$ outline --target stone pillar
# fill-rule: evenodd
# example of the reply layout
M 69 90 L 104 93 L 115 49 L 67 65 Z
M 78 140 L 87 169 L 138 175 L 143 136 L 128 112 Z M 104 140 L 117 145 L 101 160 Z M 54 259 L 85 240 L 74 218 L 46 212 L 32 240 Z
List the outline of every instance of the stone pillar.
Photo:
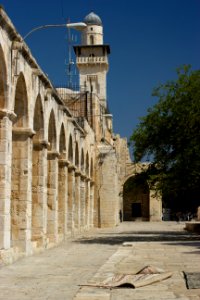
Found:
M 74 214 L 75 227 L 76 229 L 80 229 L 80 186 L 81 181 L 80 176 L 81 174 L 79 170 L 76 170 L 75 173 L 75 216 Z
M 0 249 L 10 249 L 10 231 L 11 227 L 10 220 L 10 208 L 11 202 L 10 204 L 11 186 L 11 165 L 12 159 L 11 161 L 12 145 L 12 119 L 14 116 L 14 114 L 10 112 L 4 110 L 0 110 Z
M 85 220 L 86 228 L 89 228 L 90 226 L 90 213 L 91 215 L 90 208 L 90 179 L 87 177 L 85 181 L 86 189 L 86 196 L 85 203 L 86 203 L 85 207 L 86 205 L 85 210 Z
M 59 239 L 62 241 L 67 233 L 67 220 L 68 206 L 67 208 L 68 202 L 68 167 L 69 163 L 67 160 L 63 159 L 59 159 L 59 166 L 58 185 L 58 227 Z
M 86 224 L 86 217 L 85 219 L 86 213 L 86 201 L 87 197 L 86 192 L 86 180 L 85 182 L 86 176 L 83 174 L 81 174 L 80 191 L 80 225 L 82 229 L 85 228 Z
M 46 206 L 47 202 L 47 190 L 46 186 L 47 174 L 47 149 L 48 141 L 35 141 L 33 145 L 32 166 L 32 248 L 41 247 L 45 247 L 46 241 L 46 230 L 47 220 L 46 216 L 47 212 Z
M 90 204 L 89 209 L 89 227 L 94 227 L 94 182 L 92 181 L 90 182 L 89 183 L 89 192 L 90 190 L 89 196 L 90 200 L 89 201 Z
M 67 231 L 72 233 L 74 229 L 74 210 L 75 188 L 75 168 L 73 165 L 69 165 L 68 168 L 68 202 L 67 209 L 68 207 L 67 218 Z
M 27 255 L 32 253 L 31 232 L 32 205 L 32 150 L 32 141 L 31 137 L 35 134 L 32 129 L 26 128 L 13 128 L 12 133 L 12 183 L 11 206 L 11 236 L 12 246 L 19 249 L 27 254 Z
M 57 243 L 58 241 L 58 156 L 58 152 L 54 151 L 48 151 L 48 156 L 47 154 L 48 159 L 47 178 L 47 238 L 47 242 L 53 243 Z
M 99 193 L 99 207 L 100 227 L 112 227 L 117 225 L 119 213 L 118 209 L 119 205 L 118 206 L 119 196 L 118 198 L 119 192 L 118 183 L 117 162 L 116 151 L 109 146 L 105 146 L 105 150 L 101 148 L 102 154 L 102 160 L 98 169 L 97 177 L 98 179 L 98 184 L 97 189 Z

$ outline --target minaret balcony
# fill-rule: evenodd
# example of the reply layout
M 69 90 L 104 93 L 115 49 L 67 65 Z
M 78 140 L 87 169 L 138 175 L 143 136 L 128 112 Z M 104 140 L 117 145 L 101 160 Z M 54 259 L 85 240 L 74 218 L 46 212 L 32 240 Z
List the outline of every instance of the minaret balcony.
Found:
M 77 57 L 76 59 L 76 63 L 79 64 L 108 64 L 108 58 L 104 56 L 96 56 L 92 57 Z

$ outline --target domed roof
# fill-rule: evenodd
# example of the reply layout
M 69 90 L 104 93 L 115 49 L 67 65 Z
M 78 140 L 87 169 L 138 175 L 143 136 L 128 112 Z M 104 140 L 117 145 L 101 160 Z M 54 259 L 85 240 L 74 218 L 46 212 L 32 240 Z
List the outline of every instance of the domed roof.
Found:
M 97 15 L 93 12 L 92 12 L 86 16 L 84 20 L 84 24 L 85 23 L 88 25 L 95 25 L 102 26 L 102 22 L 99 16 Z

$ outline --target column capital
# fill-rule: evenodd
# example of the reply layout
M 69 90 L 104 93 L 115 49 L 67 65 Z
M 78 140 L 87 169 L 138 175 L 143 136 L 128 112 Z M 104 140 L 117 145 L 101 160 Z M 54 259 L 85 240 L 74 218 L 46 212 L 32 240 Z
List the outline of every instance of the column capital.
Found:
M 0 119 L 5 118 L 3 117 L 7 117 L 12 121 L 14 121 L 15 120 L 17 116 L 14 112 L 15 111 L 11 111 L 6 109 L 0 109 Z
M 74 165 L 70 163 L 69 162 L 68 169 L 70 171 L 75 171 L 76 169 L 75 165 Z
M 75 174 L 76 177 L 81 176 L 81 171 L 77 168 L 76 167 Z
M 50 144 L 49 144 L 47 140 L 37 140 L 33 142 L 33 145 L 34 149 L 39 150 L 43 150 L 41 149 L 46 148 L 47 149 Z
M 66 159 L 59 159 L 59 165 L 64 166 L 69 166 L 70 164 L 70 162 Z
M 95 184 L 95 181 L 91 179 L 90 180 L 90 184 L 93 185 Z
M 91 181 L 91 178 L 88 176 L 86 176 L 86 180 L 87 182 Z
M 47 154 L 48 159 L 54 159 L 59 157 L 59 152 L 57 151 L 48 151 Z
M 26 137 L 32 137 L 37 133 L 31 128 L 15 127 L 14 128 L 13 126 L 12 131 L 14 135 L 18 135 Z
M 81 173 L 81 175 L 80 175 L 82 180 L 87 180 L 87 175 L 85 173 Z

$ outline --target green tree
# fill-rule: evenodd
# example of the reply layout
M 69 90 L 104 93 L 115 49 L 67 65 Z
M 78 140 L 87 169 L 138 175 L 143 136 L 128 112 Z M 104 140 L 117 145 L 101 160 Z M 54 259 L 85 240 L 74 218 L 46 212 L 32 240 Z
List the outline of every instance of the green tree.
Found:
M 130 144 L 133 149 L 134 160 L 137 162 L 145 158 L 151 161 L 149 168 L 146 172 L 150 184 L 156 184 L 156 186 L 162 193 L 164 201 L 176 208 L 181 207 L 186 208 L 196 206 L 200 201 L 200 70 L 192 71 L 190 66 L 183 66 L 177 70 L 178 79 L 160 86 L 154 90 L 153 96 L 158 97 L 158 101 L 156 105 L 149 109 L 147 115 L 141 118 L 141 122 L 137 127 L 130 138 Z

